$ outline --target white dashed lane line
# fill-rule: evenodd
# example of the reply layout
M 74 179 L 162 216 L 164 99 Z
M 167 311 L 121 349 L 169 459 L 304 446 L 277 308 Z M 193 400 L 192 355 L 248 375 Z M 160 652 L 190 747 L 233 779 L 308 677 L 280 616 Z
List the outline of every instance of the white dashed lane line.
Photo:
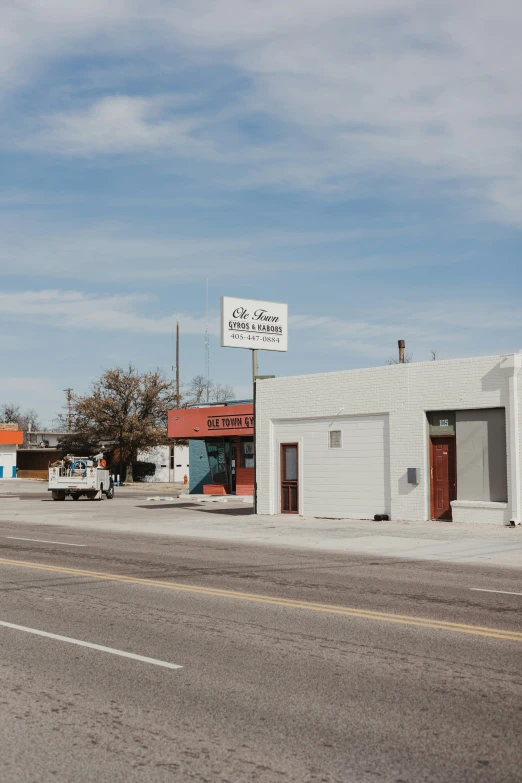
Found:
M 44 540 L 35 539 L 9 536 L 5 536 L 6 539 L 24 541 L 42 543 L 58 545 L 63 546 L 84 547 L 88 545 L 74 543 Z
M 179 669 L 184 667 L 180 665 L 112 648 L 88 642 L 43 631 L 11 623 L 4 621 L 0 621 L 0 626 L 10 629 L 20 631 L 46 638 L 92 649 L 96 651 L 103 652 L 170 669 Z

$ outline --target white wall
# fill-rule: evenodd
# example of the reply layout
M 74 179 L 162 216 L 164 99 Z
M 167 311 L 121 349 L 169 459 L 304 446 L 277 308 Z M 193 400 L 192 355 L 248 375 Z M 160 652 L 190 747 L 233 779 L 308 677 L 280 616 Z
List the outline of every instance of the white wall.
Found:
M 156 467 L 155 475 L 144 478 L 145 482 L 157 483 L 162 482 L 168 483 L 170 479 L 169 476 L 169 446 L 159 446 L 146 451 L 139 452 L 137 460 L 154 463 Z
M 509 379 L 514 374 L 505 356 L 496 356 L 389 366 L 295 377 L 262 380 L 257 383 L 256 437 L 258 497 L 258 512 L 264 514 L 279 513 L 278 429 L 285 422 L 307 419 L 389 415 L 389 474 L 391 515 L 393 519 L 421 520 L 430 518 L 428 434 L 426 411 L 506 407 L 508 479 L 509 502 L 503 518 L 507 521 L 512 510 L 511 473 L 514 457 L 512 450 L 514 416 L 509 401 Z M 408 485 L 407 467 L 417 467 L 418 485 Z M 517 401 L 520 422 L 522 418 L 520 394 Z M 475 514 L 481 516 L 481 509 L 474 508 Z M 307 514 L 306 503 L 301 512 Z
M 336 518 L 372 518 L 377 513 L 390 513 L 391 505 L 389 478 L 389 429 L 387 416 L 356 416 L 344 417 L 275 421 L 273 427 L 276 460 L 280 459 L 280 444 L 297 442 L 299 459 L 299 509 L 303 515 Z M 331 430 L 340 431 L 342 440 L 341 448 L 329 448 L 329 434 Z M 280 497 L 276 487 L 273 509 L 280 512 Z M 280 474 L 279 464 L 275 470 L 276 475 Z
M 13 468 L 16 467 L 17 460 L 16 459 L 16 445 L 10 445 L 0 444 L 0 464 L 3 468 L 3 479 L 9 479 L 13 478 Z
M 184 477 L 187 476 L 187 483 L 188 485 L 189 473 L 189 449 L 188 445 L 184 446 L 176 445 L 174 448 L 174 457 L 172 461 L 173 465 L 171 472 L 172 480 L 177 483 L 184 483 Z
M 174 446 L 174 455 L 171 468 L 170 446 L 159 446 L 147 451 L 139 452 L 138 459 L 141 461 L 153 462 L 156 466 L 156 471 L 154 475 L 145 479 L 149 483 L 170 482 L 182 483 L 186 474 L 188 481 L 189 473 L 189 450 L 188 446 Z

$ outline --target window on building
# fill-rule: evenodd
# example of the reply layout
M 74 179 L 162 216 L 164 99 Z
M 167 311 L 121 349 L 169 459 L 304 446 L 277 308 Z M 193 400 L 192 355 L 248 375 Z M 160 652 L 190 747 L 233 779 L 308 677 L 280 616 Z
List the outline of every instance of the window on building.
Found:
M 329 430 L 329 448 L 334 449 L 340 449 L 342 445 L 342 432 L 339 430 Z
M 253 439 L 241 439 L 241 467 L 246 468 L 254 468 L 254 444 Z
M 227 484 L 228 479 L 224 439 L 220 438 L 205 441 L 210 471 L 213 483 Z

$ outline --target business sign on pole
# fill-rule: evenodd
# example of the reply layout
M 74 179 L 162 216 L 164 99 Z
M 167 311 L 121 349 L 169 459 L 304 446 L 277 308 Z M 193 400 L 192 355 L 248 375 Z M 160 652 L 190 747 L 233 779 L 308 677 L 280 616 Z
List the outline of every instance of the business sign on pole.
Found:
M 228 297 L 221 297 L 221 346 L 227 347 L 279 351 L 288 351 L 288 308 L 287 304 Z

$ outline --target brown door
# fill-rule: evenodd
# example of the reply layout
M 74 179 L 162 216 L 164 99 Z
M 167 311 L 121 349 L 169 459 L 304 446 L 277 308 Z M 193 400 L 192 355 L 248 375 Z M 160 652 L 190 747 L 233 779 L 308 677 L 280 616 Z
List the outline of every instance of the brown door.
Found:
M 298 446 L 295 444 L 281 444 L 281 513 L 298 513 Z
M 454 437 L 432 437 L 431 442 L 431 509 L 432 519 L 452 519 L 451 501 L 456 500 L 456 449 Z

